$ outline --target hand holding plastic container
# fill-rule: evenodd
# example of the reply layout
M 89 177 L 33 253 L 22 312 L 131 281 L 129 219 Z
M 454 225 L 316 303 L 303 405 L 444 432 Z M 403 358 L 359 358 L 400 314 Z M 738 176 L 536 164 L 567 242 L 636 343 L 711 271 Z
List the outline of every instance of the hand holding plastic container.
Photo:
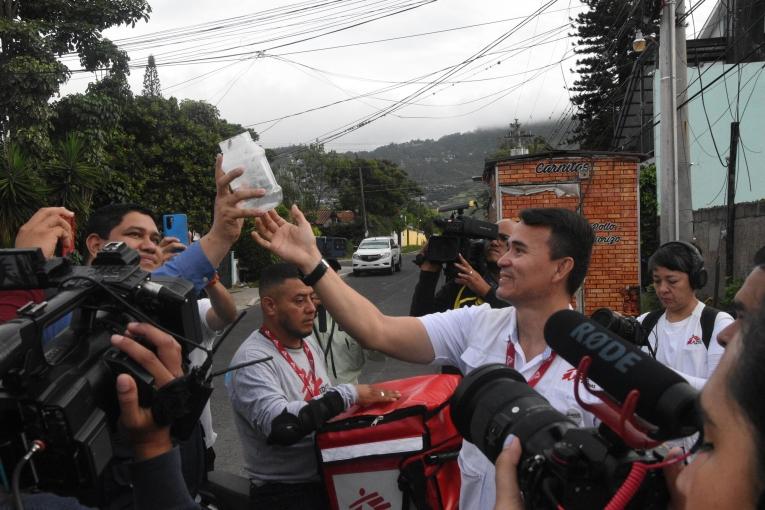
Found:
M 249 132 L 244 132 L 219 143 L 220 148 L 223 155 L 223 164 L 222 169 L 226 173 L 239 167 L 244 168 L 244 173 L 232 181 L 231 186 L 234 190 L 244 187 L 249 188 L 262 188 L 266 190 L 266 196 L 244 200 L 238 204 L 240 208 L 251 208 L 265 211 L 276 208 L 282 201 L 282 190 L 275 178 L 265 154 L 265 150 L 252 139 Z

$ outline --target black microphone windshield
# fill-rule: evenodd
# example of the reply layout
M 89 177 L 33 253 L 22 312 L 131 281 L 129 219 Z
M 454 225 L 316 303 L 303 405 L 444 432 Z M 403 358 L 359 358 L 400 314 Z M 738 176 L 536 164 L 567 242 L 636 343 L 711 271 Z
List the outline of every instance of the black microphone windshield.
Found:
M 552 315 L 545 325 L 544 334 L 546 341 L 553 350 L 576 368 L 583 357 L 590 356 L 592 360 L 588 376 L 604 390 L 620 402 L 624 401 L 630 391 L 634 389 L 640 392 L 636 413 L 642 418 L 659 427 L 659 435 L 662 439 L 681 437 L 693 434 L 698 428 L 696 405 L 697 392 L 685 379 L 631 344 L 626 342 L 603 327 L 572 310 L 563 310 Z

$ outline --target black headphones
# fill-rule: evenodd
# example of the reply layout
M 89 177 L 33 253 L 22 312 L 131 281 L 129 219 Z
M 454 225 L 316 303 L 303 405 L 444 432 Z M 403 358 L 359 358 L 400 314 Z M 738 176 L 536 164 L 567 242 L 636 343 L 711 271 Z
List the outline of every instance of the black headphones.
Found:
M 706 269 L 704 266 L 704 259 L 698 248 L 692 244 L 684 241 L 670 241 L 661 245 L 659 249 L 676 245 L 681 246 L 691 255 L 691 266 L 689 274 L 689 278 L 690 284 L 693 289 L 698 289 L 704 287 L 708 279 L 708 274 Z

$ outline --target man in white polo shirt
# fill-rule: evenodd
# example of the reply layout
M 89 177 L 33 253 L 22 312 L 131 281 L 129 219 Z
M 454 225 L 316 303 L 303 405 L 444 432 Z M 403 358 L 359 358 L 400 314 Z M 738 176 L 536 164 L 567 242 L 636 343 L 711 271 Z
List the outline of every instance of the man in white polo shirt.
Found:
M 584 426 L 593 426 L 593 417 L 578 406 L 573 395 L 574 368 L 554 353 L 546 343 L 543 333 L 545 322 L 555 312 L 570 307 L 572 296 L 585 278 L 595 237 L 586 219 L 571 210 L 553 208 L 527 209 L 520 213 L 520 223 L 515 226 L 509 240 L 509 250 L 498 262 L 500 269 L 497 296 L 514 304 L 511 308 L 492 309 L 487 304 L 418 317 L 386 317 L 374 305 L 343 282 L 322 260 L 309 224 L 297 207 L 293 206 L 292 213 L 297 225 L 288 223 L 273 212 L 257 220 L 258 228 L 252 235 L 263 246 L 286 260 L 295 263 L 311 280 L 326 308 L 345 329 L 367 347 L 410 362 L 456 365 L 465 374 L 486 363 L 505 363 L 517 370 L 557 409 Z M 495 499 L 494 467 L 473 444 L 465 442 L 459 458 L 462 475 L 460 507 L 480 510 L 493 508 Z

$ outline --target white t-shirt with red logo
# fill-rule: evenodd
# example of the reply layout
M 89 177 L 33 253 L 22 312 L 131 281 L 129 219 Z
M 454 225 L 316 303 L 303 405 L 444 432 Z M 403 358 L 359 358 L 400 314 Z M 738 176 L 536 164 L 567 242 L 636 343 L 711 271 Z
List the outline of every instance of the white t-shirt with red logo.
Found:
M 435 353 L 434 364 L 456 366 L 466 375 L 480 366 L 492 363 L 505 364 L 509 340 L 513 342 L 515 349 L 515 367 L 528 381 L 552 353 L 549 347 L 541 354 L 530 360 L 526 359 L 517 337 L 516 309 L 512 307 L 494 309 L 486 304 L 419 317 L 427 331 Z M 496 494 L 494 466 L 474 444 L 465 441 L 459 456 L 461 480 L 460 508 L 481 510 L 493 508 Z M 593 415 L 581 409 L 574 396 L 574 380 L 575 368 L 557 355 L 534 389 L 547 399 L 555 409 L 571 418 L 581 426 L 590 427 L 595 425 L 595 419 Z M 593 397 L 587 397 L 587 402 L 600 402 Z
M 734 319 L 726 312 L 719 312 L 716 317 L 712 334 L 708 348 L 704 344 L 702 340 L 701 314 L 705 304 L 699 302 L 689 317 L 677 322 L 669 322 L 664 313 L 659 319 L 654 328 L 649 335 L 649 343 L 656 353 L 656 360 L 671 368 L 688 380 L 696 389 L 700 390 L 717 366 L 724 351 L 717 339 L 719 332 L 732 323 Z M 641 323 L 648 314 L 643 314 L 638 319 Z

